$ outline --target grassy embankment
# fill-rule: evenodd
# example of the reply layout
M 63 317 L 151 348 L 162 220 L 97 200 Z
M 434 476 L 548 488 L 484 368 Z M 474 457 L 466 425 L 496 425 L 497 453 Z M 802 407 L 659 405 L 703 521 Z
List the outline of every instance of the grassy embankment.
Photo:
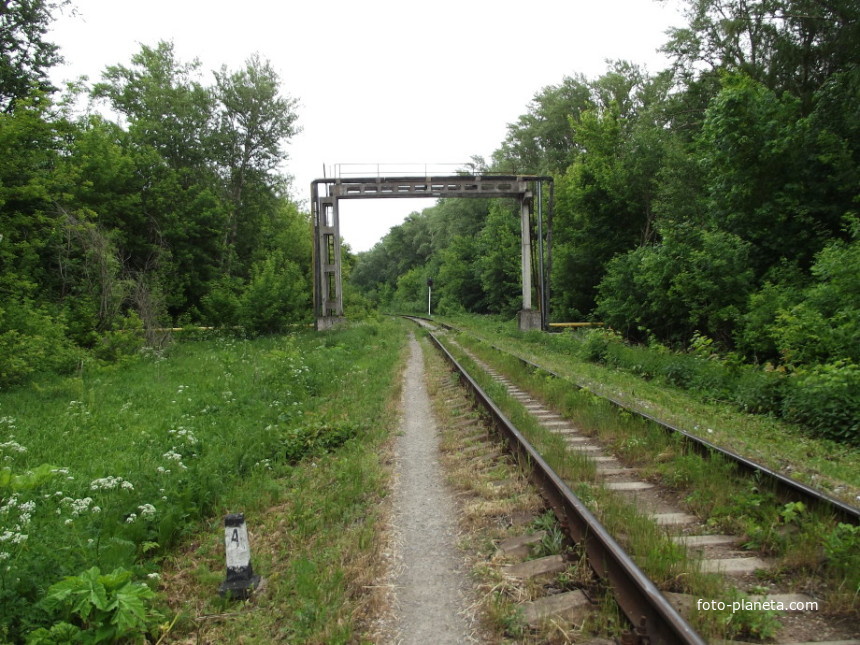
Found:
M 793 503 L 782 504 L 762 486 L 739 477 L 731 466 L 719 460 L 707 462 L 694 455 L 684 455 L 678 444 L 652 424 L 644 423 L 594 397 L 589 392 L 572 389 L 565 383 L 523 369 L 518 362 L 495 353 L 486 346 L 463 337 L 462 341 L 527 388 L 572 418 L 584 429 L 599 436 L 630 464 L 642 468 L 645 477 L 656 479 L 677 490 L 693 511 L 708 519 L 714 528 L 743 535 L 751 548 L 762 550 L 777 559 L 778 566 L 772 575 L 762 577 L 761 583 L 807 590 L 816 589 L 825 581 L 826 588 L 817 589 L 825 601 L 826 611 L 839 614 L 851 610 L 860 580 L 856 576 L 858 533 L 855 527 L 835 524 L 829 516 Z M 670 543 L 657 532 L 650 541 L 640 539 L 649 533 L 647 518 L 642 517 L 638 530 L 625 532 L 638 538 L 629 546 L 652 577 L 669 590 L 702 593 L 717 581 L 690 575 L 691 563 Z M 590 483 L 596 480 L 588 468 L 563 450 L 556 450 L 552 438 L 540 437 L 541 451 L 569 481 L 576 482 L 577 493 L 586 500 L 596 498 L 605 522 L 629 529 L 635 514 L 619 508 L 612 518 L 606 513 L 613 505 Z M 775 627 L 763 624 L 758 618 L 746 624 L 735 617 L 734 629 L 751 636 L 764 635 Z M 518 424 L 529 428 L 529 420 L 515 409 L 509 412 Z M 699 625 L 707 632 L 722 625 Z M 617 376 L 604 369 L 604 380 Z M 504 400 L 504 391 L 495 394 Z M 530 429 L 542 436 L 538 428 Z
M 448 320 L 453 324 L 471 331 L 495 345 L 541 364 L 600 395 L 610 396 L 630 407 L 645 412 L 782 472 L 787 472 L 797 479 L 826 491 L 854 505 L 860 504 L 860 448 L 816 437 L 802 427 L 762 414 L 751 414 L 738 410 L 737 406 L 691 388 L 681 388 L 658 376 L 640 377 L 634 368 L 620 369 L 584 359 L 589 349 L 583 347 L 582 334 L 567 332 L 561 334 L 525 333 L 517 331 L 515 322 L 500 322 L 487 317 L 469 316 Z M 665 352 L 641 348 L 640 362 L 644 365 L 650 353 L 655 361 L 666 361 Z M 733 376 L 729 367 L 727 377 Z
M 385 444 L 396 421 L 396 398 L 404 332 L 398 323 L 364 324 L 322 334 L 310 332 L 252 340 L 225 337 L 177 343 L 163 356 L 140 357 L 117 366 L 85 366 L 77 376 L 41 382 L 0 396 L 0 641 L 20 642 L 39 627 L 45 642 L 58 642 L 60 633 L 84 633 L 83 642 L 97 642 L 112 629 L 111 638 L 148 636 L 153 641 L 193 632 L 224 643 L 245 636 L 245 642 L 346 642 L 356 636 L 365 607 L 373 601 L 373 593 L 360 591 L 370 575 L 378 543 L 379 503 L 386 491 Z M 218 597 L 217 586 L 224 578 L 223 515 L 244 511 L 251 536 L 253 566 L 267 581 L 266 588 L 250 603 L 227 603 Z M 70 576 L 71 595 L 52 584 Z M 95 566 L 102 577 L 81 575 Z

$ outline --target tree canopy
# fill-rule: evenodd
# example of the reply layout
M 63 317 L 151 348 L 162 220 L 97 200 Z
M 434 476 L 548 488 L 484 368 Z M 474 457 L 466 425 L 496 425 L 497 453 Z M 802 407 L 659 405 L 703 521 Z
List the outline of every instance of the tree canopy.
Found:
M 0 345 L 8 358 L 0 360 L 0 384 L 17 382 L 42 369 L 55 369 L 59 361 L 71 366 L 78 351 L 93 351 L 109 359 L 138 342 L 125 331 L 139 327 L 149 331 L 182 323 L 244 325 L 250 330 L 273 331 L 309 318 L 310 242 L 307 217 L 288 196 L 288 178 L 284 173 L 287 143 L 297 130 L 296 101 L 284 93 L 272 64 L 253 54 L 243 68 L 235 71 L 224 68 L 213 73 L 214 84 L 204 83 L 199 62 L 178 60 L 171 42 L 142 47 L 128 62 L 107 66 L 100 81 L 87 90 L 91 102 L 106 102 L 117 121 L 99 115 L 97 108 L 78 115 L 54 100 L 43 78 L 47 63 L 58 60 L 55 49 L 39 40 L 55 4 L 4 2 L 4 29 L 12 18 L 35 21 L 28 29 L 8 29 L 7 39 L 20 36 L 35 59 L 17 66 L 28 83 L 4 85 L 5 110 L 0 116 L 0 136 L 5 154 L 0 162 L 0 288 Z M 4 61 L 5 78 L 14 78 Z
M 860 182 L 858 7 L 856 2 L 805 0 L 686 0 L 686 25 L 671 30 L 664 48 L 673 61 L 669 68 L 652 75 L 632 62 L 615 61 L 596 79 L 573 74 L 537 92 L 523 114 L 512 122 L 487 171 L 552 175 L 555 181 L 550 314 L 553 320 L 602 320 L 636 340 L 654 339 L 682 347 L 703 333 L 712 336 L 725 351 L 739 351 L 749 360 L 789 363 L 836 360 L 853 355 L 850 344 L 860 341 L 843 308 L 853 297 L 853 287 L 821 265 L 834 255 L 851 261 Z M 498 204 L 446 201 L 413 216 L 356 261 L 354 283 L 384 306 L 397 307 L 422 300 L 404 292 L 400 277 L 414 271 L 435 279 L 439 310 L 510 314 L 516 307 L 518 289 L 515 213 Z M 422 230 L 443 231 L 455 221 L 462 232 L 431 237 L 431 256 L 408 243 L 420 220 Z M 807 352 L 799 351 L 794 340 L 814 319 L 819 330 L 839 328 Z
M 0 3 L 0 111 L 10 112 L 17 101 L 29 97 L 34 90 L 51 91 L 53 87 L 48 79 L 48 70 L 62 60 L 58 47 L 45 39 L 52 21 L 56 13 L 69 5 L 69 0 L 6 0 Z

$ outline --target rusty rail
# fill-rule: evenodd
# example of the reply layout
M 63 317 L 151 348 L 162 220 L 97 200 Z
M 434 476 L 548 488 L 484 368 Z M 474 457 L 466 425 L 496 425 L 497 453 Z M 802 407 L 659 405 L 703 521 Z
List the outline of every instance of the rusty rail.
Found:
M 720 455 L 750 474 L 767 477 L 773 483 L 779 493 L 791 499 L 802 501 L 807 504 L 821 506 L 832 512 L 841 521 L 860 525 L 860 508 L 852 505 L 776 471 L 766 466 L 713 443 L 652 415 L 632 407 L 610 396 L 599 394 L 589 390 L 593 394 L 607 401 L 619 409 L 653 423 L 668 433 L 676 433 L 681 436 L 686 445 L 698 454 L 709 458 L 715 454 Z M 509 351 L 482 340 L 494 350 L 515 358 L 528 368 L 567 382 L 577 389 L 583 389 L 583 386 L 547 368 Z M 447 326 L 447 328 L 460 332 L 456 327 Z
M 567 527 L 572 538 L 584 548 L 591 567 L 611 588 L 619 606 L 635 628 L 634 642 L 652 645 L 685 644 L 705 645 L 705 641 L 687 623 L 583 503 L 558 476 L 542 457 L 433 333 L 429 332 L 429 336 L 452 367 L 462 376 L 463 382 L 472 392 L 478 402 L 485 408 L 513 451 L 525 462 L 529 464 L 534 478 L 562 523 Z

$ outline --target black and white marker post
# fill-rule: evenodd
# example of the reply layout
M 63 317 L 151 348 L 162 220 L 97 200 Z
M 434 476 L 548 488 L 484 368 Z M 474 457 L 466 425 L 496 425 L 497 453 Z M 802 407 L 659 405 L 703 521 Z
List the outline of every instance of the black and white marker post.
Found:
M 244 513 L 226 515 L 224 522 L 225 530 L 226 580 L 219 586 L 219 594 L 224 597 L 240 600 L 248 599 L 253 591 L 260 584 L 260 576 L 254 575 L 250 557 L 250 549 Z

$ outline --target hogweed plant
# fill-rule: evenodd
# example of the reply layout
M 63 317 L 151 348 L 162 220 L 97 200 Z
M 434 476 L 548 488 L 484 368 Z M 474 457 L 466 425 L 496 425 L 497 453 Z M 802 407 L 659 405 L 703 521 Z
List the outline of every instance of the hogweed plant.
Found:
M 162 617 L 150 604 L 156 595 L 146 584 L 133 582 L 131 571 L 119 568 L 104 576 L 96 566 L 77 576 L 70 576 L 51 586 L 41 605 L 56 622 L 49 628 L 38 628 L 28 634 L 27 645 L 55 645 L 59 643 L 75 643 L 92 644 L 134 641 L 141 642 L 149 634 L 155 630 Z

